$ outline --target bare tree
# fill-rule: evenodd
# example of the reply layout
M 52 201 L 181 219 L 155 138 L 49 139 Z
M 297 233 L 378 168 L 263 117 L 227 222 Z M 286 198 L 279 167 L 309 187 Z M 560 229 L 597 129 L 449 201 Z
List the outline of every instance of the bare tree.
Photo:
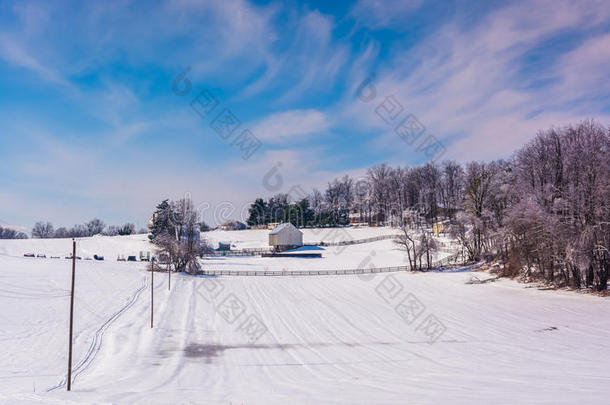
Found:
M 202 243 L 200 238 L 199 225 L 199 219 L 192 200 L 185 198 L 168 204 L 164 209 L 168 217 L 154 219 L 150 227 L 155 229 L 155 235 L 151 241 L 157 246 L 158 254 L 168 256 L 174 271 L 186 271 L 192 273 L 198 272 L 200 266 L 197 258 L 201 255 Z
M 514 162 L 515 174 L 509 184 L 517 196 L 509 196 L 506 202 L 509 207 L 506 221 L 512 271 L 518 273 L 524 267 L 526 277 L 543 279 L 550 283 L 568 285 L 578 288 L 584 285 L 600 290 L 606 290 L 608 281 L 607 254 L 609 229 L 606 224 L 610 221 L 610 167 L 607 157 L 610 147 L 610 131 L 593 121 L 584 121 L 577 125 L 541 131 L 533 140 L 518 151 Z
M 409 265 L 410 270 L 413 271 L 418 269 L 417 265 L 416 256 L 418 248 L 416 242 L 416 238 L 412 229 L 406 225 L 402 225 L 401 228 L 401 233 L 394 239 L 394 243 L 399 246 L 400 249 L 406 251 L 407 258 Z
M 99 219 L 95 218 L 85 224 L 85 226 L 87 230 L 87 236 L 92 236 L 97 235 L 102 233 L 105 227 L 105 226 L 104 222 Z
M 35 238 L 45 239 L 46 238 L 52 238 L 54 235 L 54 228 L 51 222 L 37 222 L 34 226 L 32 230 L 32 237 Z
M 119 227 L 118 227 L 114 225 L 109 225 L 104 232 L 104 235 L 109 236 L 114 236 L 119 235 Z
M 416 250 L 416 256 L 418 259 L 419 265 L 419 269 L 422 270 L 422 258 L 425 258 L 426 264 L 426 269 L 431 271 L 433 262 L 433 256 L 439 248 L 438 244 L 432 233 L 427 230 L 423 230 L 420 235 L 419 238 L 418 248 Z
M 458 209 L 461 207 L 463 192 L 464 176 L 464 172 L 461 166 L 457 162 L 449 161 L 443 164 L 440 191 L 442 205 L 448 217 L 453 218 Z
M 372 188 L 372 196 L 371 203 L 376 213 L 375 218 L 375 222 L 380 222 L 385 221 L 388 216 L 388 212 L 390 205 L 389 179 L 391 171 L 391 168 L 385 164 L 374 166 L 367 171 L 367 175 Z
M 55 230 L 53 238 L 69 238 L 70 236 L 69 231 L 64 227 L 60 227 Z
M 29 237 L 24 232 L 18 231 L 14 229 L 3 227 L 0 226 L 0 239 L 26 239 Z

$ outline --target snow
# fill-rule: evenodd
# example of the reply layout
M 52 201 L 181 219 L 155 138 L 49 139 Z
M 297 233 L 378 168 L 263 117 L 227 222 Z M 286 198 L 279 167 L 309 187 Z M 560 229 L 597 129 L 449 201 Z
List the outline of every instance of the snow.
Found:
M 365 244 L 325 247 L 322 253 L 322 258 L 263 257 L 257 256 L 252 257 L 242 256 L 210 257 L 204 259 L 204 268 L 210 270 L 252 271 L 257 270 L 282 270 L 286 271 L 301 270 L 312 270 L 349 269 L 378 267 L 401 266 L 407 265 L 404 253 L 396 248 L 391 240 L 384 240 Z M 450 254 L 441 252 L 436 257 L 440 258 Z
M 473 273 L 392 273 L 352 276 L 252 277 L 196 277 L 174 273 L 170 292 L 165 273 L 155 274 L 155 327 L 150 329 L 150 276 L 143 263 L 116 262 L 116 254 L 132 255 L 151 248 L 143 235 L 126 237 L 96 237 L 79 240 L 77 255 L 101 254 L 108 258 L 103 262 L 78 260 L 76 278 L 73 392 L 66 392 L 62 384 L 66 372 L 70 271 L 70 261 L 21 257 L 26 252 L 66 255 L 72 247 L 69 240 L 0 241 L 0 403 L 159 403 L 262 404 L 309 403 L 341 404 L 440 403 L 502 403 L 607 404 L 610 393 L 610 329 L 609 304 L 606 298 L 568 292 L 542 291 L 507 280 L 475 285 L 466 284 Z M 347 247 L 338 255 L 334 247 L 327 247 L 321 259 L 261 258 L 232 258 L 204 262 L 204 266 L 319 268 L 355 268 L 365 259 L 377 266 L 405 264 L 403 256 L 388 240 Z M 214 232 L 208 233 L 242 245 L 264 246 L 268 231 Z M 446 329 L 434 343 L 421 326 L 426 319 L 438 319 Z M 404 311 L 403 303 L 415 300 L 425 307 L 414 321 Z M 267 331 L 256 336 L 242 323 L 258 319 Z M 352 239 L 365 238 L 384 229 L 365 229 Z M 237 312 L 225 311 L 227 302 L 239 303 Z
M 133 255 L 138 256 L 140 251 L 148 251 L 152 252 L 155 248 L 150 244 L 147 235 L 137 235 L 108 237 L 104 236 L 96 236 L 88 238 L 77 238 L 78 251 L 77 256 L 92 258 L 95 254 L 104 256 L 105 260 L 116 261 L 118 255 L 126 256 Z M 17 256 L 21 257 L 25 253 L 46 254 L 47 258 L 58 255 L 61 259 L 72 254 L 72 239 L 30 239 L 28 240 L 0 240 L 0 255 Z
M 409 265 L 406 256 L 394 243 L 390 238 L 373 242 L 353 245 L 331 246 L 325 246 L 321 258 L 254 257 L 232 256 L 204 258 L 204 268 L 210 270 L 253 271 L 280 270 L 288 272 L 306 270 L 348 270 L 360 268 L 402 266 Z M 305 245 L 316 241 L 334 242 L 365 239 L 383 235 L 394 235 L 398 233 L 397 228 L 372 228 L 304 229 Z M 246 231 L 215 231 L 204 234 L 209 241 L 224 240 L 231 240 L 237 249 L 244 248 L 263 248 L 269 231 L 261 230 L 248 230 Z M 450 240 L 445 237 L 439 237 L 439 241 L 446 244 L 447 248 L 441 250 L 433 255 L 433 260 L 439 260 L 447 257 L 454 253 L 450 245 Z
M 378 236 L 385 235 L 397 234 L 399 230 L 388 227 L 370 227 L 356 228 L 346 227 L 344 228 L 310 228 L 300 229 L 303 234 L 303 242 L 305 245 L 315 243 L 322 241 L 332 241 L 336 242 L 340 241 L 362 239 Z M 250 248 L 261 248 L 268 247 L 268 240 L 269 230 L 251 230 L 233 231 L 215 230 L 201 234 L 216 248 L 219 242 L 231 242 L 237 249 Z

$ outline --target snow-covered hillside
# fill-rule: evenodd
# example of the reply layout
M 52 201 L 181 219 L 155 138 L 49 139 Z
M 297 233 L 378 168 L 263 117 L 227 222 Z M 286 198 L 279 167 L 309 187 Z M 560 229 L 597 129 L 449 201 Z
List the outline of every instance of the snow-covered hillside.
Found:
M 131 255 L 138 256 L 140 251 L 153 251 L 154 247 L 149 241 L 147 235 L 143 234 L 142 235 L 118 236 L 109 237 L 100 235 L 88 238 L 77 238 L 77 255 L 83 258 L 98 255 L 104 256 L 106 260 L 116 260 L 118 255 L 125 256 Z M 27 240 L 0 240 L 0 255 L 17 256 L 22 256 L 26 253 L 43 254 L 49 258 L 52 256 L 58 256 L 63 259 L 66 256 L 71 255 L 72 249 L 72 239 L 29 239 Z
M 171 292 L 167 288 L 167 275 L 155 274 L 155 328 L 150 330 L 150 276 L 143 263 L 116 262 L 116 254 L 137 254 L 139 250 L 152 250 L 144 236 L 80 239 L 78 255 L 104 254 L 111 260 L 77 262 L 75 313 L 74 391 L 65 392 L 70 274 L 69 260 L 24 258 L 23 252 L 67 254 L 71 247 L 69 240 L 0 241 L 0 403 L 160 403 L 248 404 L 323 403 L 327 404 L 462 403 L 607 403 L 610 393 L 610 334 L 609 300 L 599 297 L 565 292 L 541 291 L 505 280 L 479 285 L 466 284 L 472 273 L 394 273 L 354 276 L 274 277 L 196 277 L 173 274 Z M 388 239 L 368 244 L 349 246 L 337 256 L 328 247 L 322 259 L 266 259 L 275 266 L 357 267 L 366 256 L 378 266 L 404 264 L 403 258 Z M 265 246 L 267 233 L 263 231 L 210 232 L 209 235 L 244 245 Z M 204 261 L 204 266 L 262 267 L 261 258 L 222 258 Z
M 356 228 L 346 227 L 344 228 L 324 228 L 302 229 L 304 243 L 334 242 L 364 239 L 384 235 L 393 235 L 399 233 L 398 229 L 387 227 L 368 227 Z M 216 248 L 219 242 L 230 242 L 237 248 L 260 248 L 268 246 L 268 230 L 253 230 L 231 231 L 215 230 L 201 234 Z

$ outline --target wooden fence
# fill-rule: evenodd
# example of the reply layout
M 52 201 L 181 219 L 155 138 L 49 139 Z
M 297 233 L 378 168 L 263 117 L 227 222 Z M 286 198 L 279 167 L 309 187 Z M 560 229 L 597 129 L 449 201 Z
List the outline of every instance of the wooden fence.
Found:
M 202 270 L 199 274 L 214 276 L 301 276 L 324 275 L 348 275 L 367 274 L 393 272 L 410 271 L 409 266 L 393 266 L 389 267 L 349 269 L 321 270 L 296 270 L 292 271 L 280 270 L 249 270 L 245 271 L 233 270 Z M 431 270 L 439 270 L 446 267 L 462 265 L 466 263 L 457 263 L 460 257 L 459 253 L 434 262 Z
M 369 243 L 382 240 L 393 239 L 397 238 L 400 235 L 393 234 L 391 235 L 382 235 L 374 237 L 367 238 L 354 240 L 341 241 L 333 242 L 323 242 L 325 241 L 310 244 L 310 245 L 321 246 L 342 246 L 360 244 Z
M 204 254 L 204 256 L 212 257 L 233 256 L 254 256 L 272 252 L 273 251 L 272 247 L 266 247 L 264 248 L 244 248 L 236 250 L 220 251 L 216 251 Z M 305 243 L 305 245 L 314 246 L 343 246 L 367 243 L 383 240 L 391 239 L 395 239 L 398 235 L 381 235 L 379 236 L 363 239 L 332 242 L 325 242 L 323 241 L 315 243 Z

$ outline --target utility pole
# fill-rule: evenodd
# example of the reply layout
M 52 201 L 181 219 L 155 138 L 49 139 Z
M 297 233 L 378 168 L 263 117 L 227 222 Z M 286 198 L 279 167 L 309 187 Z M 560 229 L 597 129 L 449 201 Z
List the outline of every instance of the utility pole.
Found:
M 151 313 L 150 320 L 151 322 L 150 327 L 153 328 L 153 319 L 154 299 L 154 257 L 151 261 Z
M 167 264 L 168 278 L 168 292 L 171 288 L 171 270 L 170 263 Z
M 76 243 L 74 239 L 73 240 L 72 266 L 71 289 L 70 311 L 69 334 L 69 349 L 68 368 L 67 387 L 67 391 L 71 391 L 71 385 L 72 363 L 72 354 L 73 332 L 73 318 L 74 298 L 75 276 L 76 250 Z

